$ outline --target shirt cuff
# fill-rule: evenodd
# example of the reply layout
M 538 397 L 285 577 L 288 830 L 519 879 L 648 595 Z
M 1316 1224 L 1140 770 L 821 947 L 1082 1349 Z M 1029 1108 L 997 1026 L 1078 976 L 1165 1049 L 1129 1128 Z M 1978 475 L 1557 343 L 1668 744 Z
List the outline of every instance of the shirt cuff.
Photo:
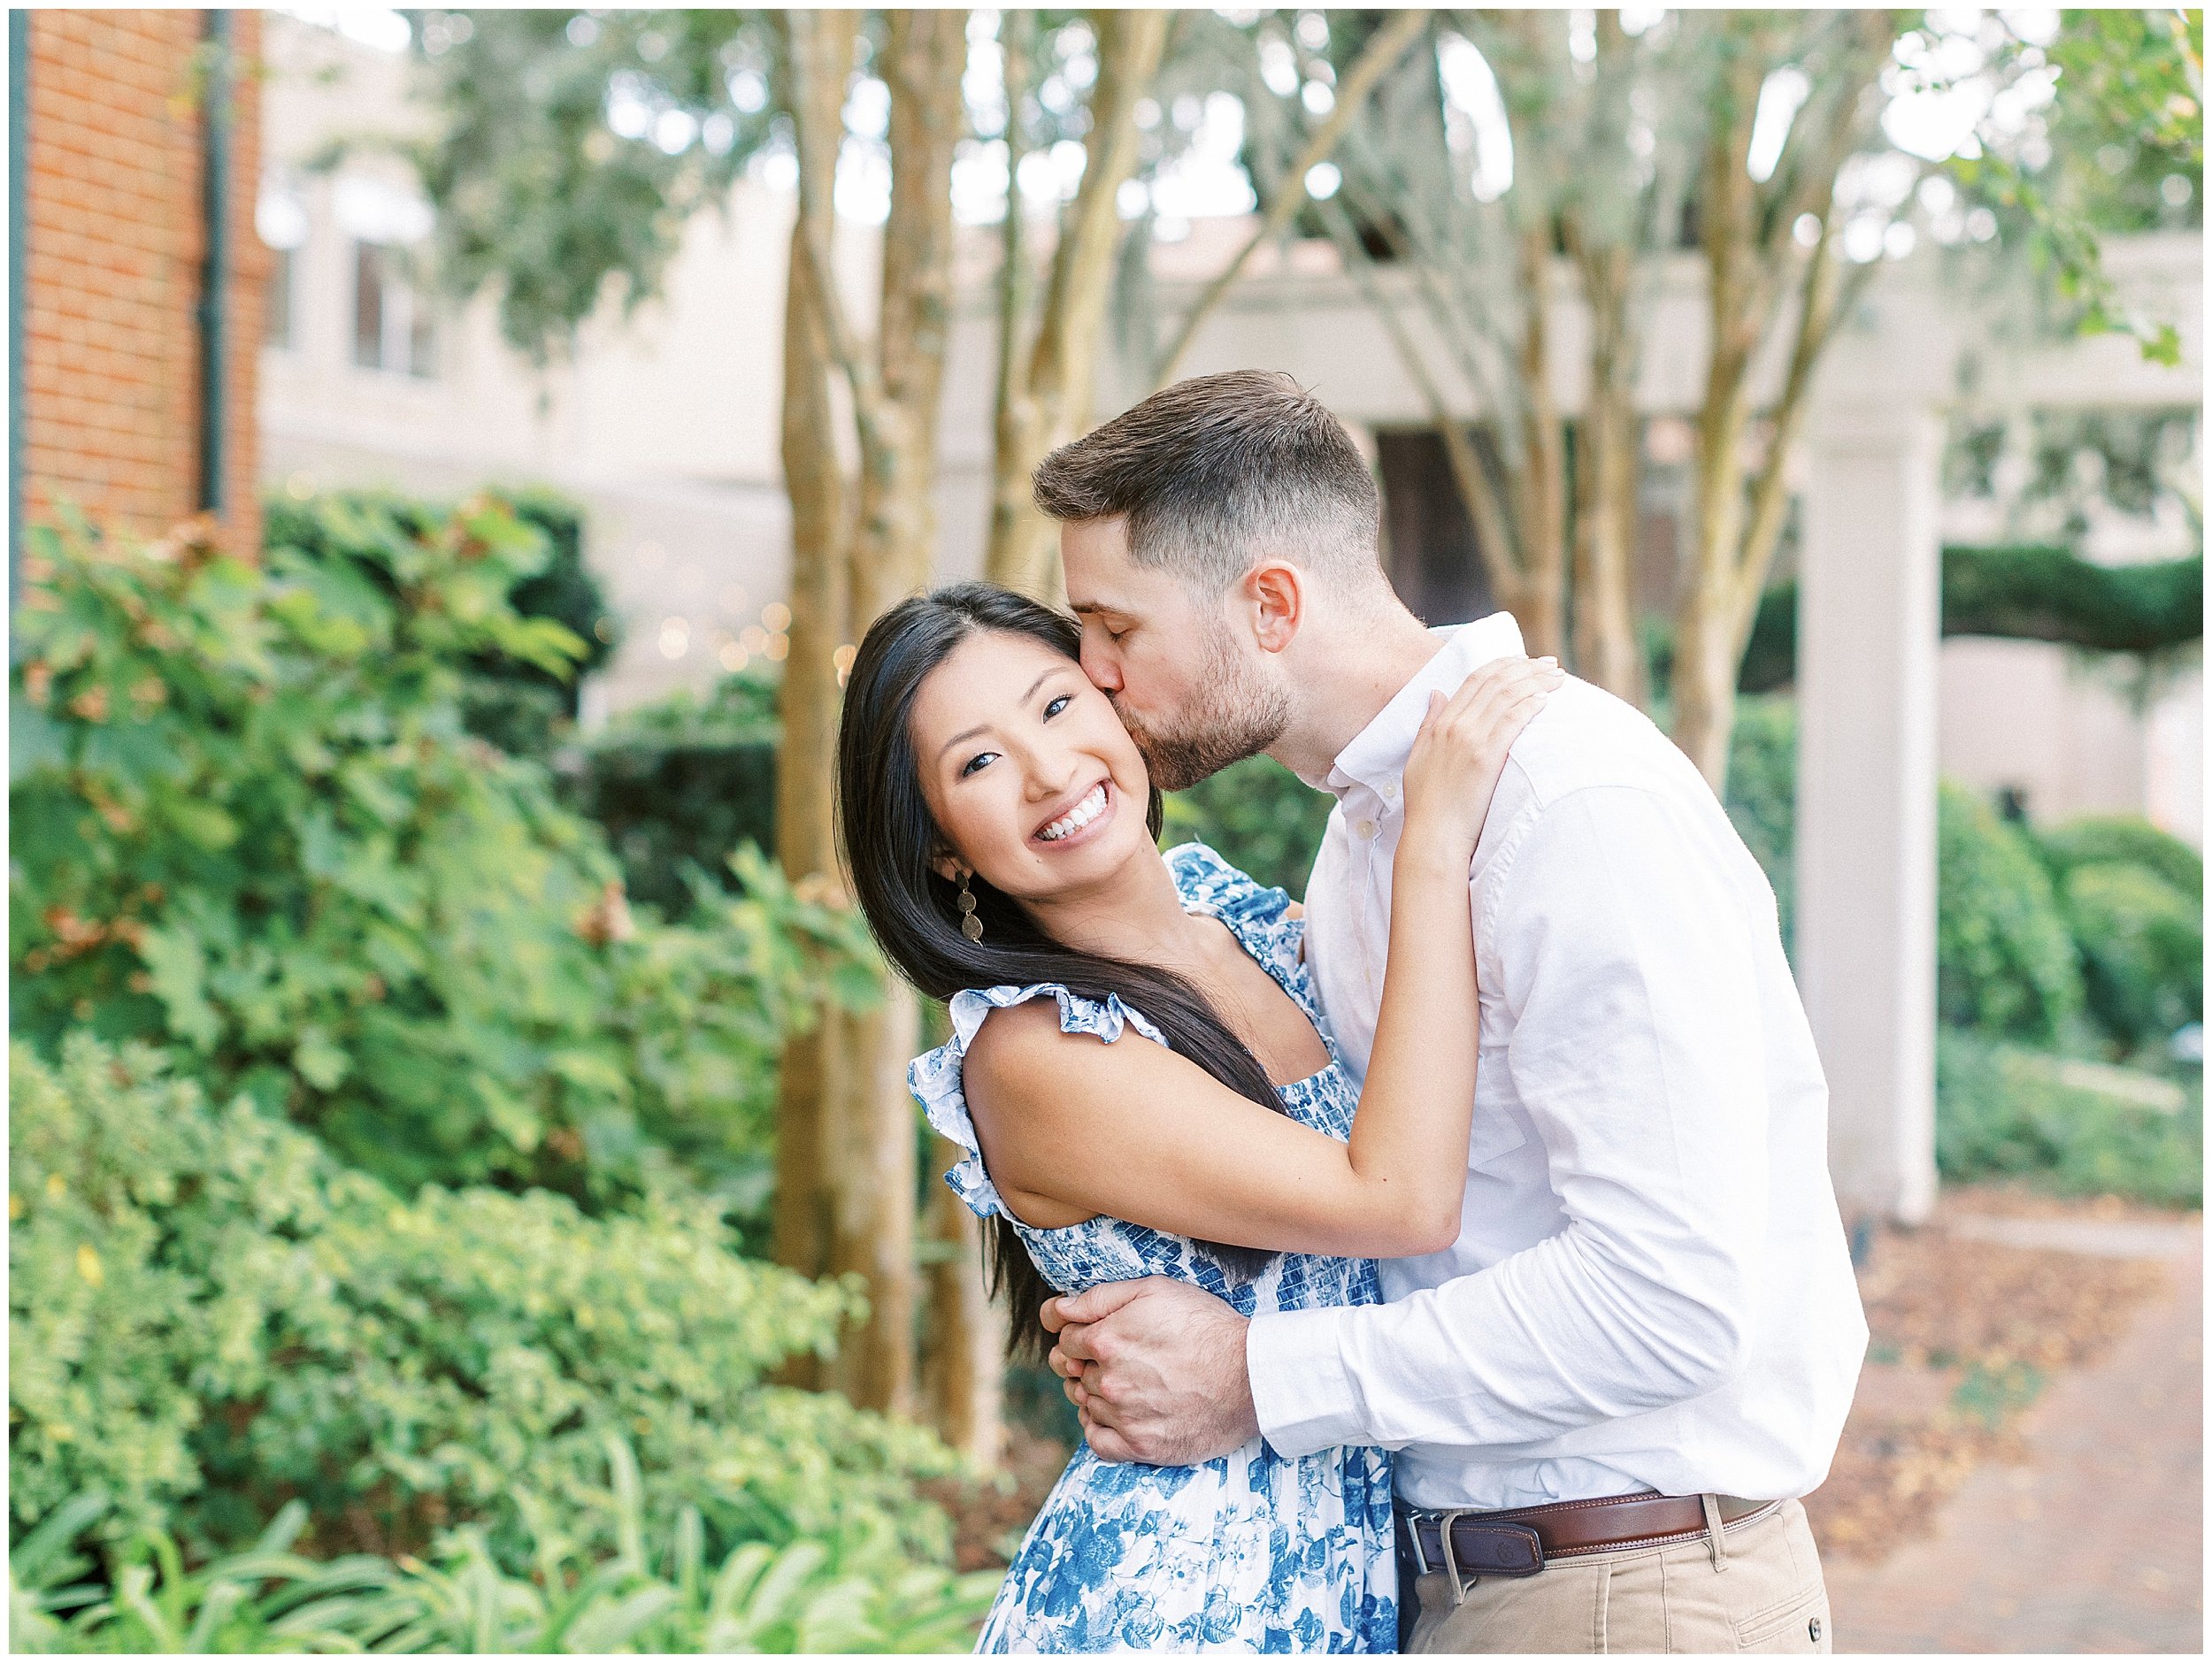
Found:
M 1247 1325 L 1247 1365 L 1257 1422 L 1263 1436 L 1279 1455 L 1292 1459 L 1336 1446 L 1371 1442 L 1361 1424 L 1361 1402 L 1343 1366 L 1342 1327 L 1354 1312 L 1340 1306 L 1255 1315 Z

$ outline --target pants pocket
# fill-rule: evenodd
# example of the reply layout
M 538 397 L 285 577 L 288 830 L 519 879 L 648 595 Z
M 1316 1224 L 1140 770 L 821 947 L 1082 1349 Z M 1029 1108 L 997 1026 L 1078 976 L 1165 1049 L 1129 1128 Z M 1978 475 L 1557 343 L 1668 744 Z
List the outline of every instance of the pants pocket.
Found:
M 1774 1654 L 1815 1654 L 1831 1652 L 1830 1615 L 1824 1583 L 1816 1581 L 1782 1602 L 1732 1620 L 1739 1652 Z

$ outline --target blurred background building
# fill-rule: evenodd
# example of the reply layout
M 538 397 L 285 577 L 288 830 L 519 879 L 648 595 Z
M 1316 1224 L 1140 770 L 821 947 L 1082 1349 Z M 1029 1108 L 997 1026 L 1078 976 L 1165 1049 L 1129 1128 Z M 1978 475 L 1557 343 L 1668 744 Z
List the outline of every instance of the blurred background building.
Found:
M 630 312 L 610 299 L 558 361 L 540 365 L 503 342 L 488 297 L 454 312 L 411 281 L 409 253 L 428 237 L 432 215 L 403 153 L 427 118 L 410 98 L 405 38 L 379 16 L 266 13 L 265 141 L 256 218 L 272 273 L 259 372 L 264 485 L 302 494 L 347 483 L 455 493 L 486 481 L 549 482 L 587 505 L 589 557 L 623 619 L 622 648 L 586 695 L 587 721 L 716 678 L 774 649 L 789 557 L 776 425 L 785 255 L 795 197 L 772 168 L 737 184 L 725 213 L 692 219 L 661 295 Z M 1823 378 L 1826 410 L 1886 396 L 1887 371 L 1907 362 L 1947 438 L 1939 533 L 1945 542 L 2065 536 L 2092 559 L 2118 563 L 2192 554 L 2200 534 L 2177 497 L 2153 489 L 2123 508 L 2075 458 L 2118 448 L 2115 466 L 2193 478 L 2200 471 L 2201 247 L 2193 234 L 2155 234 L 2112 242 L 2106 257 L 2131 301 L 2183 326 L 2181 366 L 2147 365 L 2121 337 L 2008 348 L 1973 295 L 1947 280 L 1939 249 L 1886 264 Z M 2047 819 L 2094 810 L 2138 813 L 2201 846 L 2203 738 L 2201 666 L 2124 676 L 2059 644 L 1956 637 L 1940 646 L 1937 744 L 1942 771 Z M 1290 370 L 1340 414 L 1376 460 L 1386 494 L 1387 555 L 1402 594 L 1431 622 L 1457 621 L 1489 608 L 1489 591 L 1425 405 L 1329 243 L 1313 240 L 1262 254 L 1193 344 L 1187 372 L 1253 364 Z M 1647 609 L 1668 605 L 1705 341 L 1698 264 L 1683 258 L 1652 342 L 1640 399 L 1647 415 L 1639 571 Z M 987 509 L 993 357 L 990 234 L 969 226 L 941 444 L 940 572 L 949 577 L 979 571 Z M 1250 216 L 1217 211 L 1148 249 L 1155 298 L 1172 316 L 1245 241 Z M 850 305 L 864 320 L 876 238 L 863 221 L 849 224 L 838 253 Z M 1112 354 L 1097 405 L 1102 418 L 1141 394 L 1133 350 Z M 1588 326 L 1566 300 L 1556 326 L 1569 339 Z M 1814 410 L 1804 449 L 1821 455 L 1823 413 Z M 1234 169 L 1208 203 L 1235 208 Z

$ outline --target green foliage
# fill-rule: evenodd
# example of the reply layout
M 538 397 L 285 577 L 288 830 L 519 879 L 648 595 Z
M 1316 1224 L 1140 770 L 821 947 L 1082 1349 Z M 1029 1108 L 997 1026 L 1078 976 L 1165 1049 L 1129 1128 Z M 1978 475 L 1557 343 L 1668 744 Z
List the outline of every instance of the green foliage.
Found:
M 511 1575 L 474 1526 L 442 1533 L 426 1562 L 357 1554 L 320 1562 L 291 1551 L 307 1517 L 303 1503 L 288 1503 L 254 1546 L 185 1572 L 173 1540 L 155 1530 L 127 1544 L 104 1598 L 98 1584 L 68 1583 L 90 1565 L 70 1543 L 105 1498 L 88 1491 L 43 1522 L 12 1556 L 12 1633 L 24 1652 L 946 1652 L 965 1647 L 997 1584 L 997 1572 L 959 1576 L 934 1566 L 903 1563 L 895 1542 L 741 1544 L 713 1567 L 699 1514 L 686 1507 L 664 1533 L 649 1532 L 635 1462 L 623 1439 L 606 1439 L 609 1492 L 594 1508 L 593 1537 L 618 1544 L 595 1552 L 557 1528 L 530 1538 L 530 1575 Z
M 1256 755 L 1233 764 L 1189 789 L 1166 797 L 1164 841 L 1171 845 L 1193 839 L 1203 841 L 1263 884 L 1283 888 L 1294 897 L 1302 896 L 1334 800 L 1326 793 L 1315 791 L 1269 756 Z
M 584 562 L 582 512 L 574 503 L 549 489 L 531 489 L 506 499 L 518 522 L 545 540 L 544 559 L 518 575 L 507 599 L 523 618 L 548 618 L 564 626 L 577 644 L 572 663 L 554 670 L 494 650 L 472 654 L 465 668 L 464 710 L 468 729 L 511 754 L 542 756 L 576 712 L 578 687 L 612 652 L 617 631 L 599 585 Z M 394 537 L 427 539 L 453 517 L 452 508 L 385 491 L 357 490 L 321 494 L 303 499 L 273 494 L 265 504 L 264 544 L 369 577 L 399 597 L 389 565 L 375 546 Z
M 2202 12 L 2176 9 L 2065 10 L 2056 35 L 2043 46 L 2015 39 L 2002 57 L 2013 65 L 2055 70 L 2055 96 L 2049 113 L 2033 127 L 2006 134 L 1985 126 L 1982 144 L 1944 165 L 1968 200 L 1994 211 L 2006 252 L 2049 280 L 2072 328 L 2083 333 L 2122 332 L 2136 339 L 2145 358 L 2169 364 L 2179 362 L 2179 337 L 2173 323 L 2144 318 L 2123 304 L 2101 261 L 2101 234 L 2200 226 L 2202 173 Z
M 416 35 L 432 99 L 446 117 L 439 142 L 422 147 L 416 163 L 437 211 L 437 269 L 454 294 L 465 296 L 488 286 L 499 291 L 502 327 L 511 343 L 541 358 L 569 338 L 614 278 L 631 308 L 654 296 L 689 216 L 723 199 L 775 116 L 768 86 L 776 55 L 765 13 L 699 10 L 574 11 L 481 9 L 465 13 L 469 28 L 424 26 Z M 649 112 L 645 129 L 625 137 L 605 119 L 611 88 Z M 664 149 L 651 118 L 665 113 L 686 124 L 682 144 Z
M 2153 653 L 2202 640 L 2202 556 L 2114 567 L 2096 564 L 2063 548 L 2027 546 L 2003 548 L 1947 547 L 1943 558 L 1943 631 L 1946 635 L 1983 635 L 2055 641 L 2097 650 Z
M 2068 1194 L 2115 1193 L 2160 1205 L 2196 1207 L 2203 1204 L 2201 1085 L 2183 1088 L 2152 1076 L 2069 1062 L 2044 1053 L 1945 1029 L 1938 1037 L 1937 1159 L 1939 1171 L 1950 1181 L 2017 1176 Z M 2180 1100 L 2178 1107 L 2158 1103 L 2162 1097 Z
M 778 677 L 750 670 L 722 678 L 703 701 L 685 691 L 624 716 L 590 740 L 564 793 L 575 808 L 605 828 L 632 896 L 675 914 L 691 902 L 702 876 L 725 871 L 726 853 L 749 840 L 771 852 L 774 848 L 777 750 L 780 732 L 775 711 Z
M 304 1500 L 323 1531 L 400 1546 L 424 1542 L 440 1521 L 478 1521 L 496 1560 L 519 1575 L 542 1553 L 620 1550 L 625 1537 L 604 1514 L 606 1437 L 618 1433 L 637 1451 L 639 1517 L 663 1532 L 691 1509 L 716 1553 L 747 1541 L 895 1539 L 908 1554 L 941 1558 L 948 1544 L 943 1516 L 912 1497 L 913 1479 L 951 1470 L 953 1458 L 926 1433 L 765 1379 L 785 1357 L 827 1349 L 853 1302 L 846 1292 L 736 1255 L 715 1206 L 673 1194 L 650 1196 L 635 1215 L 593 1220 L 553 1192 L 435 1189 L 403 1200 L 242 1098 L 219 1109 L 143 1046 L 116 1051 L 75 1034 L 51 1069 L 19 1044 L 11 1050 L 11 1506 L 20 1527 L 96 1489 L 113 1500 L 112 1531 L 168 1530 L 199 1552 L 249 1542 L 287 1499 Z
M 2065 877 L 2060 895 L 2079 951 L 2089 1011 L 2123 1054 L 2161 1045 L 2185 1024 L 2202 1020 L 2204 935 L 2200 896 L 2184 895 L 2147 867 L 2115 862 L 2076 865 Z
M 1961 418 L 1947 448 L 1943 475 L 1946 495 L 1970 498 L 1997 510 L 2000 545 L 2078 544 L 2114 512 L 2153 525 L 2169 517 L 2193 525 L 2200 520 L 2200 470 L 2195 462 L 2200 412 L 2193 405 L 2167 408 L 2015 410 L 1980 419 Z
M 2065 1033 L 2080 1009 L 2083 995 L 2072 944 L 2046 871 L 2024 831 L 2004 823 L 1985 801 L 1947 780 L 1939 786 L 1938 823 L 1938 1004 L 1945 1023 L 1988 1035 L 2052 1042 Z
M 1793 859 L 1797 725 L 1795 700 L 1786 694 L 1742 697 L 1737 701 L 1724 799 L 1728 816 L 1764 872 L 1776 895 L 1781 933 L 1786 948 L 1793 943 L 1794 909 Z
M 2039 834 L 2035 842 L 2055 881 L 2080 955 L 2089 1010 L 2114 1046 L 2124 1054 L 2163 1043 L 2182 1025 L 2202 1019 L 2202 857 L 2186 844 L 2139 817 L 2085 816 Z
M 2203 891 L 2203 856 L 2181 839 L 2139 817 L 2118 816 L 2082 816 L 2037 834 L 2036 845 L 2055 882 L 2062 882 L 2074 868 L 2084 865 L 2116 863 L 2143 867 L 2166 885 L 2200 905 Z
M 630 918 L 615 864 L 595 827 L 561 807 L 542 767 L 504 755 L 465 729 L 465 665 L 488 652 L 557 671 L 579 650 L 559 623 L 516 615 L 507 595 L 543 564 L 545 544 L 498 504 L 480 500 L 426 531 L 374 505 L 327 502 L 328 545 L 319 556 L 280 545 L 258 571 L 195 546 L 121 551 L 43 527 L 34 534 L 16 673 L 11 929 L 14 1028 L 50 1047 L 69 1027 L 184 1047 L 219 1097 L 239 1089 L 314 1128 L 349 1161 L 403 1186 L 506 1177 L 587 1193 L 641 1183 L 650 1141 L 762 1159 L 758 1118 L 777 1043 L 828 994 L 864 999 L 873 986 L 856 918 L 796 898 L 764 862 L 745 869 L 745 892 L 680 931 Z
M 1955 545 L 1943 549 L 1942 633 L 2052 641 L 2101 651 L 2156 655 L 2202 640 L 2202 556 L 2113 567 L 2088 562 L 2066 548 L 2038 545 L 1982 547 Z M 1763 594 L 1746 647 L 1739 679 L 1740 692 L 1755 694 L 1787 686 L 1795 680 L 1798 583 L 1789 579 Z M 1671 668 L 1671 644 L 1663 644 L 1663 669 Z

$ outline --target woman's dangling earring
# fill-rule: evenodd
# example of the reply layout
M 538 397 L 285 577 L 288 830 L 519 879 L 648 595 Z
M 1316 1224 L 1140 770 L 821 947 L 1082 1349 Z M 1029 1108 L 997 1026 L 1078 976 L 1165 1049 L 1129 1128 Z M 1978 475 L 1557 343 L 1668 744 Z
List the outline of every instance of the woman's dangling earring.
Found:
M 983 926 L 976 913 L 977 902 L 970 886 L 971 874 L 964 873 L 956 904 L 962 915 L 960 928 L 964 937 L 972 942 L 979 943 L 983 936 Z

